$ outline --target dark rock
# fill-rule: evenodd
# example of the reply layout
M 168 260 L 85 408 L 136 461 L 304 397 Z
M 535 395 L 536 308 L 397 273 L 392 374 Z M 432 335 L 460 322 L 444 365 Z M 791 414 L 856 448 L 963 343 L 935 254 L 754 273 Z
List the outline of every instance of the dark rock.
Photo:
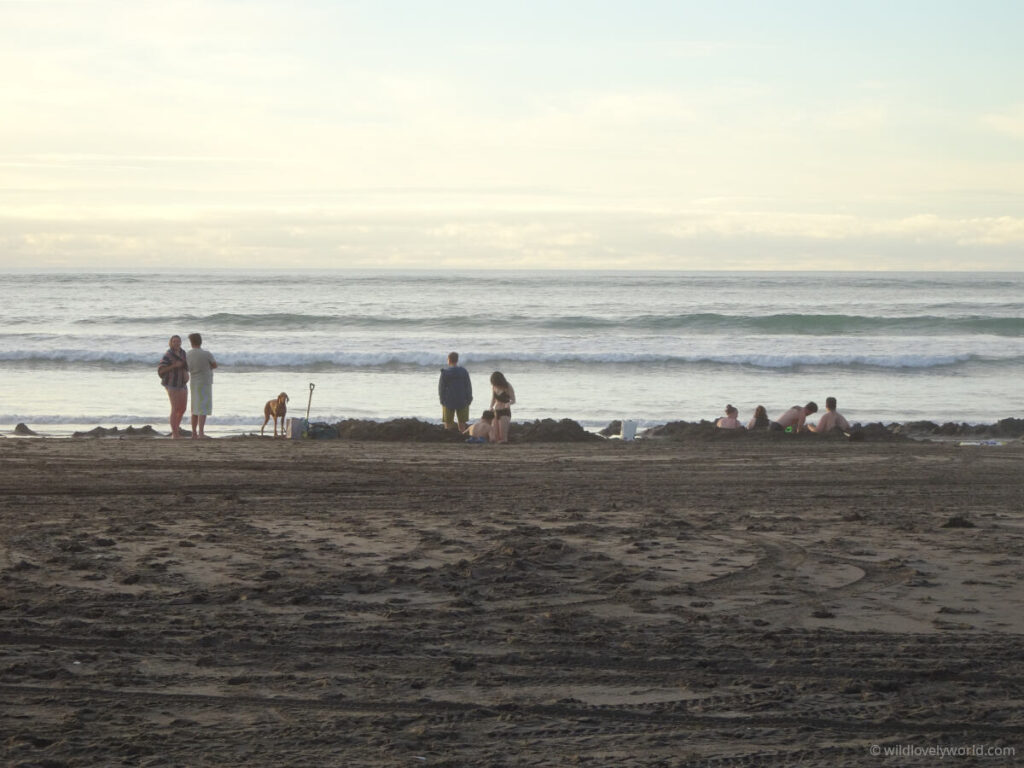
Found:
M 14 431 L 15 434 L 21 436 L 37 436 L 37 433 L 28 427 L 23 423 L 18 423 L 15 428 Z

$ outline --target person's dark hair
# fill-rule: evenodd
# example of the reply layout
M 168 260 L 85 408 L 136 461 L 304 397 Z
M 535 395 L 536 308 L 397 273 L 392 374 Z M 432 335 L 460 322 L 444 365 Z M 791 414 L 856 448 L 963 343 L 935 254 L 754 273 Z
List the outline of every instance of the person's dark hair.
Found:
M 725 413 L 730 415 L 733 414 L 738 414 L 738 410 L 731 404 L 727 404 L 725 408 Z
M 494 371 L 490 378 L 490 382 L 493 386 L 506 388 L 511 386 L 503 374 L 499 371 Z
M 490 421 L 494 419 L 494 412 L 491 410 L 484 410 L 482 414 L 482 419 L 486 421 Z
M 754 428 L 764 428 L 769 426 L 770 422 L 765 407 L 762 405 L 758 405 L 755 410 L 754 415 Z
M 837 406 L 837 401 L 835 397 L 826 397 L 826 408 L 830 410 L 835 410 Z
M 200 333 L 196 332 L 197 333 L 191 333 L 188 337 L 193 346 L 200 347 L 202 343 L 202 337 Z
M 813 401 L 811 401 L 806 404 L 805 409 L 806 413 L 811 414 L 818 412 L 818 405 Z
M 453 351 L 448 354 L 448 362 L 451 364 L 457 364 L 459 360 L 459 354 Z

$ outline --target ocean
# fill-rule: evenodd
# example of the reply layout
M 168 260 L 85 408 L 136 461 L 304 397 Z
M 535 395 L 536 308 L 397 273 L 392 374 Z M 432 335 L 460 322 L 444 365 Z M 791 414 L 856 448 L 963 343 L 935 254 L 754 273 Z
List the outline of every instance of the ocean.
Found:
M 283 390 L 290 395 L 290 413 L 321 421 L 413 417 L 438 423 L 437 378 L 448 351 L 458 350 L 475 386 L 474 419 L 489 403 L 488 376 L 502 370 L 518 393 L 513 421 L 568 417 L 596 430 L 616 419 L 636 419 L 642 428 L 675 420 L 717 419 L 728 402 L 736 405 L 744 422 L 761 403 L 773 418 L 790 406 L 834 396 L 850 422 L 990 422 L 1024 413 L 1024 273 L 567 272 L 417 271 L 196 271 L 170 272 L 0 272 L 3 302 L 0 308 L 0 434 L 23 422 L 40 434 L 58 436 L 99 426 L 151 426 L 167 432 L 168 400 L 155 371 L 170 336 L 198 331 L 218 361 L 209 431 L 213 436 L 259 431 L 264 403 Z

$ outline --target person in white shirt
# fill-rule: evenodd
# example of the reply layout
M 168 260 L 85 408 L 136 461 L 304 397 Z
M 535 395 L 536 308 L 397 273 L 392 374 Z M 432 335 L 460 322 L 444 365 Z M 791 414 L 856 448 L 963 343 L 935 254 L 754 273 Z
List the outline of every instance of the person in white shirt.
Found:
M 212 397 L 213 371 L 218 365 L 212 354 L 202 348 L 202 336 L 198 333 L 193 333 L 188 336 L 192 348 L 185 353 L 190 379 L 192 438 L 197 439 L 206 438 L 205 427 L 207 416 L 212 414 Z

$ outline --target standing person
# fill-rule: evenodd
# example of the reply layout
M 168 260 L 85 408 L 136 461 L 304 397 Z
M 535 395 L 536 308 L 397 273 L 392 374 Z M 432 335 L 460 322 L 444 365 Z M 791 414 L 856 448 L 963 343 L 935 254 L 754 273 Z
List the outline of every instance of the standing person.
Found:
M 499 371 L 495 371 L 489 379 L 492 386 L 492 394 L 491 409 L 494 413 L 494 432 L 492 436 L 493 442 L 502 443 L 508 442 L 509 427 L 511 419 L 511 405 L 516 402 L 514 390 L 503 374 Z
M 441 369 L 438 387 L 439 399 L 442 406 L 442 420 L 446 429 L 455 429 L 457 419 L 459 431 L 465 431 L 469 416 L 469 408 L 473 400 L 471 380 L 467 370 L 458 364 L 459 356 L 457 352 L 450 352 L 447 359 L 448 367 Z
M 770 429 L 777 431 L 785 431 L 789 428 L 795 433 L 805 429 L 805 423 L 806 417 L 815 413 L 819 410 L 816 402 L 810 401 L 804 406 L 796 405 L 792 407 L 771 423 Z
M 770 421 L 767 415 L 766 408 L 762 405 L 758 405 L 755 410 L 754 415 L 747 426 L 747 430 L 762 429 L 767 429 L 770 425 Z
M 836 428 L 838 428 L 844 432 L 850 432 L 850 425 L 846 418 L 836 411 L 837 403 L 836 397 L 826 397 L 826 412 L 819 420 L 816 426 L 809 426 L 809 429 L 817 433 L 826 433 Z
M 202 349 L 202 338 L 200 333 L 193 333 L 188 336 L 192 348 L 186 352 L 186 356 L 190 377 L 192 439 L 205 438 L 205 425 L 207 416 L 212 414 L 212 398 L 213 370 L 219 366 L 211 353 Z
M 175 334 L 169 341 L 169 347 L 162 359 L 157 370 L 160 377 L 162 386 L 166 389 L 170 402 L 171 409 L 169 420 L 172 440 L 180 438 L 180 424 L 187 406 L 188 396 L 188 390 L 186 386 L 189 380 L 189 375 L 186 354 L 181 348 L 181 337 Z

